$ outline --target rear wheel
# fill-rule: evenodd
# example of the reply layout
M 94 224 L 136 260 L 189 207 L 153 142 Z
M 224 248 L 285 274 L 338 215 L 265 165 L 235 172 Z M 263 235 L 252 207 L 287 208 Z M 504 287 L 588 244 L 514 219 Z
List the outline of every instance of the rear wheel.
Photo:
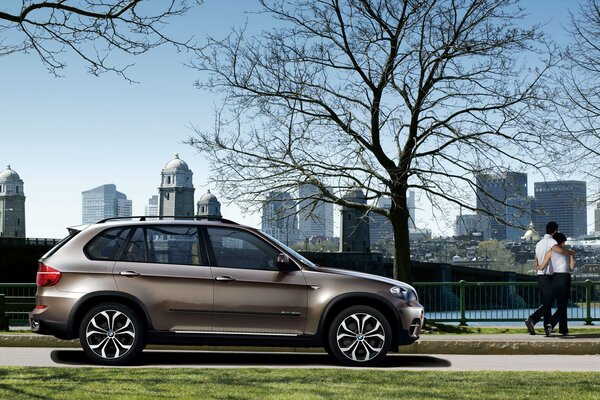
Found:
M 383 314 L 374 308 L 367 306 L 353 306 L 342 311 L 333 320 L 328 333 L 328 350 L 340 363 L 351 366 L 368 366 L 375 365 L 384 359 L 391 346 L 392 332 L 389 323 Z
M 86 355 L 95 363 L 107 365 L 119 365 L 126 364 L 136 357 L 143 350 L 145 334 L 142 322 L 138 314 L 126 306 L 116 303 L 105 303 L 94 307 L 85 315 L 80 326 L 79 333 L 80 343 Z

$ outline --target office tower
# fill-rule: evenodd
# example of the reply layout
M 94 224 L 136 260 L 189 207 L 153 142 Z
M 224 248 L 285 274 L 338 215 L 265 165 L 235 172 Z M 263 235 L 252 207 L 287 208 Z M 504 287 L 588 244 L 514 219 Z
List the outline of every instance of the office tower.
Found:
M 159 199 L 158 195 L 153 195 L 149 198 L 148 203 L 148 204 L 149 205 L 145 206 L 145 214 L 143 215 L 150 216 L 158 216 L 158 199 Z
M 174 158 L 166 164 L 165 168 L 161 172 L 161 184 L 158 189 L 159 193 L 159 197 L 158 216 L 194 216 L 194 188 L 192 180 L 192 172 L 185 161 L 181 160 L 177 153 Z
M 456 217 L 455 230 L 455 235 L 459 237 L 468 237 L 479 240 L 489 240 L 491 235 L 490 224 L 490 219 L 487 215 L 471 214 L 464 214 Z
M 333 204 L 317 200 L 320 196 L 320 192 L 319 188 L 311 184 L 301 184 L 298 189 L 299 194 L 298 211 L 298 219 L 300 240 L 309 239 L 313 237 L 333 238 Z
M 116 185 L 112 184 L 106 184 L 101 186 L 82 192 L 82 223 L 86 224 L 95 222 L 102 219 L 114 217 L 126 217 L 132 215 L 132 201 L 127 199 L 126 195 L 116 190 Z
M 364 210 L 346 207 L 342 207 L 340 219 L 340 252 L 360 252 L 365 253 L 370 252 L 370 244 L 369 219 Z M 349 202 L 361 204 L 367 204 L 366 198 L 362 190 L 357 188 L 349 190 L 342 198 Z
M 595 234 L 600 234 L 600 202 L 598 202 L 597 205 L 596 209 L 594 211 L 594 226 Z
M 527 174 L 509 171 L 498 174 L 480 174 L 476 175 L 476 205 L 478 215 L 491 215 L 490 222 L 491 239 L 501 240 L 505 240 L 507 236 L 506 226 L 500 219 L 506 218 L 507 211 L 507 207 L 516 207 L 517 201 L 513 199 L 510 205 L 507 200 L 510 198 L 520 198 L 525 199 L 527 196 Z
M 389 218 L 377 213 L 369 212 L 369 228 L 370 244 L 373 246 L 384 243 L 393 242 L 394 238 L 392 225 Z M 377 207 L 390 210 L 391 206 L 391 198 L 387 197 L 382 197 L 377 200 Z M 410 219 L 409 222 L 409 226 L 415 226 Z
M 206 194 L 203 195 L 197 203 L 197 211 L 196 215 L 201 217 L 208 218 L 221 218 L 221 204 L 218 200 L 216 196 L 214 195 L 208 190 Z
M 559 231 L 563 233 L 570 238 L 576 238 L 587 233 L 587 202 L 586 181 L 567 181 L 537 182 L 534 185 L 535 203 L 536 207 L 534 214 L 535 218 L 534 222 L 536 231 L 541 233 L 545 233 L 545 226 L 548 221 L 556 221 L 559 225 Z
M 0 237 L 26 238 L 25 219 L 25 206 L 24 183 L 17 173 L 8 165 L 4 170 L 0 172 Z
M 514 242 L 520 241 L 528 229 L 529 225 L 532 221 L 531 206 L 529 199 L 522 197 L 509 197 L 506 201 L 506 214 L 505 219 L 508 224 L 506 227 L 506 240 Z
M 296 209 L 296 202 L 292 198 L 289 193 L 283 192 L 270 192 L 263 203 L 262 210 L 261 227 L 262 231 L 287 245 L 291 245 L 295 243 L 299 240 L 299 236 Z

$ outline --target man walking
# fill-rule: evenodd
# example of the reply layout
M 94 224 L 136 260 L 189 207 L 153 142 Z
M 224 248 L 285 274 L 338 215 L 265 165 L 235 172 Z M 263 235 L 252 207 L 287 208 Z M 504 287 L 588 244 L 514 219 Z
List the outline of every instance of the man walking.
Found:
M 538 287 L 542 303 L 527 319 L 525 323 L 528 331 L 531 335 L 535 335 L 534 325 L 543 317 L 544 322 L 544 331 L 547 337 L 552 333 L 553 327 L 551 319 L 551 311 L 554 300 L 554 293 L 552 285 L 552 276 L 554 272 L 551 260 L 543 270 L 537 270 Z M 552 220 L 546 226 L 546 233 L 542 239 L 536 244 L 535 256 L 538 264 L 542 264 L 547 253 L 551 250 L 561 254 L 574 255 L 575 251 L 566 249 L 558 245 L 557 241 L 552 237 L 558 230 L 558 224 Z

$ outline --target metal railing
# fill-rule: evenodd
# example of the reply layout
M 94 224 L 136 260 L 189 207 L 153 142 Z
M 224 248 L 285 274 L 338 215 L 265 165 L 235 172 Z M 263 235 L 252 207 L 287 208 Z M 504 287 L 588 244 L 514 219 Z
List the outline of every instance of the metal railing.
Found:
M 524 321 L 541 302 L 536 282 L 417 282 L 413 284 L 419 295 L 420 302 L 424 305 L 427 318 L 432 321 L 441 322 L 456 322 L 460 324 L 466 324 L 470 322 L 509 322 Z M 0 299 L 0 313 L 8 318 L 11 326 L 28 325 L 28 314 L 35 306 L 36 285 L 24 283 L 0 283 L 0 295 L 4 295 L 4 299 Z M 596 321 L 600 321 L 600 281 L 572 281 L 568 315 L 570 321 L 581 321 L 589 325 Z
M 464 325 L 470 322 L 509 322 L 524 321 L 541 303 L 540 297 L 536 282 L 467 282 L 462 280 L 458 282 L 418 282 L 413 284 L 419 294 L 419 298 L 425 309 L 427 319 L 437 322 L 457 322 Z M 568 317 L 570 321 L 583 321 L 587 325 L 591 325 L 595 321 L 600 321 L 600 281 L 586 281 L 572 281 L 570 298 L 568 308 Z
M 0 295 L 4 296 L 3 303 L 0 299 L 0 313 L 11 326 L 21 326 L 28 325 L 28 314 L 35 306 L 35 302 L 36 284 L 24 283 L 0 283 Z M 0 329 L 5 328 L 0 325 Z M 0 317 L 1 322 L 3 317 Z

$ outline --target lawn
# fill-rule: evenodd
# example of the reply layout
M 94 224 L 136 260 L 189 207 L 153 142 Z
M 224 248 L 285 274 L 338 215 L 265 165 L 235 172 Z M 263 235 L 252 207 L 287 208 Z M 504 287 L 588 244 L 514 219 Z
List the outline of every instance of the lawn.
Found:
M 177 398 L 200 399 L 278 399 L 448 399 L 518 399 L 533 398 L 597 399 L 600 392 L 600 373 L 528 372 L 496 372 L 402 371 L 344 369 L 223 369 L 75 368 L 9 368 L 0 368 L 0 399 L 149 399 L 170 399 Z

